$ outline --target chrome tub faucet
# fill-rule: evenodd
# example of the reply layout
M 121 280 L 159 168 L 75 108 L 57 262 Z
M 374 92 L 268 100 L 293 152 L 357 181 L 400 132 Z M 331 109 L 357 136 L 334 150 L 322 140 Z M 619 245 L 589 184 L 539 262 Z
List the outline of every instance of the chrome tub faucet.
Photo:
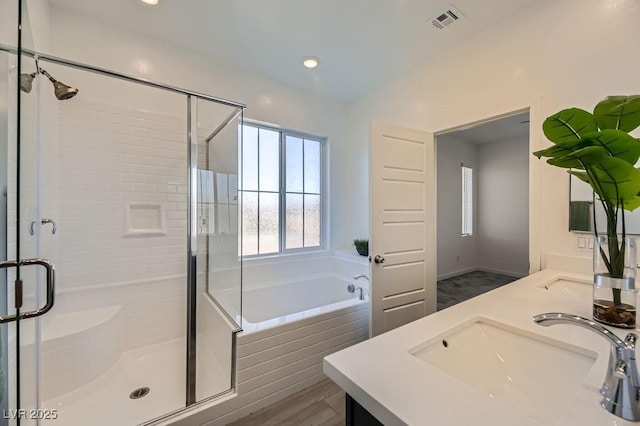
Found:
M 350 293 L 354 293 L 359 290 L 359 300 L 365 300 L 364 291 L 365 290 L 361 287 L 353 284 L 349 284 L 347 287 L 347 291 Z M 352 279 L 357 280 L 363 278 L 369 281 L 369 279 L 366 275 L 362 274 L 355 275 Z
M 611 345 L 608 367 L 604 383 L 600 391 L 603 396 L 601 406 L 614 415 L 629 421 L 640 422 L 640 377 L 636 361 L 635 347 L 638 336 L 630 332 L 623 341 L 618 336 L 594 321 L 575 315 L 564 313 L 544 313 L 533 317 L 534 322 L 540 325 L 547 326 L 559 324 L 569 324 L 588 329 L 605 338 Z

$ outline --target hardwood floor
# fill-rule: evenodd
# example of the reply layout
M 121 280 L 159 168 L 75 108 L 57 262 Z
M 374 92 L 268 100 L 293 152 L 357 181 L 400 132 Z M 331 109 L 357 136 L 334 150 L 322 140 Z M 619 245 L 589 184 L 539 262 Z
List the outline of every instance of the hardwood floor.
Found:
M 270 406 L 230 424 L 231 426 L 345 426 L 345 392 L 329 379 L 326 379 L 319 383 Z

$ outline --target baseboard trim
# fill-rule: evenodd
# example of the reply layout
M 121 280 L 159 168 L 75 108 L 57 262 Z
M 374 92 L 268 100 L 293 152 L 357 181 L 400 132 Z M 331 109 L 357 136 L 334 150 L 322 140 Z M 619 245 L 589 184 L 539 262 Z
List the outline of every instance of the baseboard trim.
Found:
M 521 278 L 525 277 L 529 274 L 525 274 L 516 272 L 497 269 L 480 267 L 476 269 L 479 271 L 504 275 L 520 279 Z
M 438 281 L 446 279 L 455 277 L 461 275 L 479 270 L 479 268 L 477 267 L 473 267 L 469 268 L 441 275 L 440 274 L 437 278 Z
M 445 274 L 437 277 L 437 281 L 447 279 L 466 274 L 472 272 L 479 271 L 504 275 L 519 279 L 527 276 L 529 274 L 525 274 L 516 272 L 497 269 L 481 267 L 474 267 L 470 268 Z

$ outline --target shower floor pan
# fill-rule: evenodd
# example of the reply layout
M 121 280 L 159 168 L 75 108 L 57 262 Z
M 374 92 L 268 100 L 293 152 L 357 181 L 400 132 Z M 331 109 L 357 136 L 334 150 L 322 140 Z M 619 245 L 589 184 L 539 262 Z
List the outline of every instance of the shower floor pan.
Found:
M 114 367 L 90 383 L 72 392 L 44 402 L 43 409 L 57 409 L 58 419 L 45 421 L 43 425 L 60 426 L 83 426 L 89 424 L 93 426 L 137 425 L 184 407 L 185 395 L 185 339 L 177 339 L 171 341 L 127 351 L 121 355 Z M 228 389 L 228 373 L 216 362 L 214 357 L 208 357 L 206 366 L 198 362 L 198 396 L 208 396 L 217 394 Z M 145 387 L 150 389 L 147 394 L 136 399 L 130 398 L 131 393 Z

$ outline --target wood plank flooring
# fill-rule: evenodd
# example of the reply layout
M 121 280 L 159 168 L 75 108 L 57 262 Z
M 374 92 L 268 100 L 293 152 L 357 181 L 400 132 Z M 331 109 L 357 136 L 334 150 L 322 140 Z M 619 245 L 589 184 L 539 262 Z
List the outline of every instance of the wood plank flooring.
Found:
M 285 399 L 230 424 L 230 426 L 345 426 L 345 392 L 330 379 L 326 379 L 308 388 Z

